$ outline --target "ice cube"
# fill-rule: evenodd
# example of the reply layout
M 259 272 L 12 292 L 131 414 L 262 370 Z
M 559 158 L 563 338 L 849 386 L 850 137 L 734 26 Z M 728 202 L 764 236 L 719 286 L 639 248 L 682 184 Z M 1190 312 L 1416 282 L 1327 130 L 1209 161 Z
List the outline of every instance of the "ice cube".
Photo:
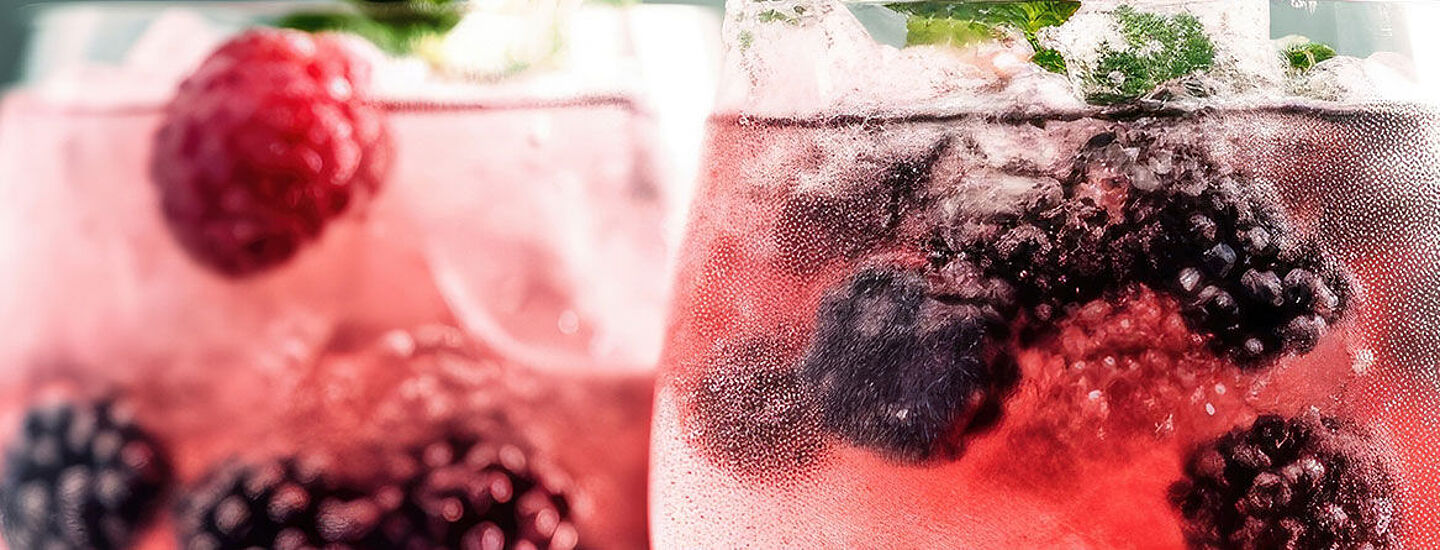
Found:
M 1146 57 L 1169 45 L 1157 37 L 1163 35 L 1146 25 L 1184 25 L 1191 21 L 1198 22 L 1205 39 L 1213 46 L 1213 52 L 1189 51 L 1186 43 L 1174 46 L 1188 49 L 1176 53 L 1196 60 L 1189 74 L 1206 74 L 1211 92 L 1228 97 L 1245 96 L 1279 89 L 1283 83 L 1283 68 L 1270 43 L 1268 3 L 1249 0 L 1220 0 L 1213 2 L 1181 4 L 1163 0 L 1134 1 L 1104 0 L 1083 4 L 1073 17 L 1062 25 L 1042 30 L 1039 34 L 1042 44 L 1060 51 L 1066 60 L 1076 87 L 1085 95 L 1107 101 L 1134 99 L 1146 95 L 1169 80 L 1187 76 L 1164 68 L 1159 63 L 1146 63 Z M 1141 66 L 1126 65 L 1118 55 L 1135 56 Z M 1145 78 L 1140 85 L 1126 81 L 1137 77 Z M 1137 42 L 1133 36 L 1147 37 Z
M 629 98 L 569 98 L 554 105 L 537 101 L 537 91 L 520 86 L 507 89 L 509 109 L 458 109 L 435 114 L 424 110 L 392 113 L 392 130 L 399 142 L 471 144 L 465 156 L 443 148 L 406 148 L 396 160 L 396 187 L 424 237 L 427 256 L 444 295 L 464 326 L 484 344 L 528 364 L 564 369 L 584 368 L 591 363 L 652 369 L 659 348 L 667 262 L 664 246 L 664 195 L 648 156 L 650 135 L 636 105 Z
M 46 70 L 37 87 L 39 95 L 56 104 L 99 107 L 160 105 L 168 101 L 177 86 L 225 38 L 226 33 L 193 11 L 180 8 L 165 9 L 149 22 L 118 63 L 100 59 L 83 49 L 86 45 L 96 48 L 117 48 L 105 40 L 114 39 L 113 33 L 101 32 L 105 14 L 89 7 L 79 7 L 59 12 L 47 20 L 52 35 L 68 37 L 69 44 L 52 48 L 48 41 L 36 47 L 53 49 L 42 62 Z
M 768 116 L 805 116 L 835 114 L 896 114 L 1024 107 L 1038 105 L 1061 107 L 1078 105 L 1062 78 L 1046 75 L 1041 67 L 1028 62 L 1035 50 L 1018 33 L 982 43 L 960 47 L 950 45 L 894 46 L 892 37 L 875 38 L 844 3 L 834 0 L 798 0 L 783 2 L 732 2 L 726 26 L 726 44 L 732 53 L 725 63 L 718 109 Z
M 157 86 L 175 86 L 185 76 L 192 72 L 225 38 L 226 34 L 193 10 L 184 8 L 168 8 L 161 12 L 148 26 L 126 53 L 124 65 L 127 69 L 145 74 L 154 79 Z
M 1398 54 L 1387 52 L 1378 52 L 1364 59 L 1347 56 L 1339 56 L 1317 64 L 1297 77 L 1292 86 L 1295 93 L 1307 97 L 1332 101 L 1367 101 L 1420 99 L 1414 97 L 1420 88 L 1415 79 L 1415 72 L 1408 59 Z
M 477 10 L 465 16 L 450 32 L 435 42 L 433 49 L 421 51 L 430 55 L 445 70 L 466 75 L 489 77 L 507 74 L 545 61 L 558 47 L 557 41 L 560 34 L 556 24 L 561 19 L 556 2 L 537 4 L 529 9 L 517 5 L 499 9 Z

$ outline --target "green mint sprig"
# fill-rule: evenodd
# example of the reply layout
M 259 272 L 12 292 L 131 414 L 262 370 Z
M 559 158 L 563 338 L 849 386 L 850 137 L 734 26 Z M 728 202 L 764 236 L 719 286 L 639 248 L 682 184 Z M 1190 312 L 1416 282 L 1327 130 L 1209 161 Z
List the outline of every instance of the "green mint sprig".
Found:
M 886 4 L 887 8 L 907 16 L 907 45 L 944 45 L 963 46 L 1002 37 L 1007 31 L 1020 31 L 1036 52 L 1031 61 L 1052 72 L 1066 73 L 1064 57 L 1057 51 L 1043 47 L 1036 36 L 1040 29 L 1063 24 L 1077 11 L 1081 4 L 1078 0 L 1018 0 L 1005 2 L 965 3 L 934 1 Z
M 1127 5 L 1116 9 L 1113 14 L 1125 43 L 1122 49 L 1102 45 L 1099 59 L 1083 78 L 1090 89 L 1085 98 L 1091 103 L 1107 105 L 1132 101 L 1141 97 L 1167 81 L 1211 69 L 1215 60 L 1215 46 L 1204 30 L 1202 23 L 1191 14 L 1167 16 L 1138 11 Z
M 352 33 L 367 39 L 386 52 L 400 55 L 412 53 L 422 44 L 431 39 L 443 36 L 458 24 L 462 16 L 460 2 L 453 0 L 350 0 L 356 9 L 345 11 L 330 11 L 298 12 L 287 15 L 275 22 L 275 26 L 314 32 L 334 31 Z
M 1337 52 L 1332 47 L 1325 44 L 1306 39 L 1305 41 L 1288 45 L 1282 52 L 1290 67 L 1297 72 L 1306 72 L 1317 64 L 1337 56 Z

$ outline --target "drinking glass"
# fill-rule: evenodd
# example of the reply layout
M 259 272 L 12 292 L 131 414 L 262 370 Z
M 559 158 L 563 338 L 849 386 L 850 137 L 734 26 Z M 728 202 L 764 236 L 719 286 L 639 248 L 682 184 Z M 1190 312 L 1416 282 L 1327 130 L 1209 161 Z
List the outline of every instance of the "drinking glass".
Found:
M 685 202 L 686 155 L 697 151 L 711 84 L 718 18 L 704 8 L 544 0 L 487 2 L 74 3 L 35 9 L 24 80 L 0 100 L 0 315 L 0 443 L 7 451 L 0 472 L 0 532 L 9 548 L 510 548 L 644 548 L 648 431 L 676 204 Z M 259 57 L 215 69 L 215 50 L 251 29 L 280 26 L 318 32 L 287 31 L 298 55 L 325 56 L 338 43 L 353 64 L 335 97 L 355 91 L 355 123 L 262 142 L 257 151 L 344 164 L 351 149 L 327 150 L 317 134 L 354 140 L 376 179 L 351 188 L 336 213 L 291 246 L 231 228 L 199 233 L 186 213 L 197 198 L 178 192 L 174 180 L 193 174 L 268 174 L 284 182 L 249 144 L 271 124 L 304 124 L 310 106 L 287 104 L 306 88 L 253 88 L 193 113 L 198 79 L 228 69 L 232 77 L 206 90 L 247 83 L 245 71 L 277 70 L 266 79 L 302 78 Z M 173 145 L 178 119 L 213 116 L 187 132 L 219 132 L 200 153 Z M 217 183 L 224 208 L 245 208 L 262 175 Z M 226 120 L 219 115 L 247 108 L 248 95 L 270 101 Z M 309 216 L 303 205 L 281 215 Z
M 1440 52 L 1429 30 L 1440 18 L 1440 6 L 1424 2 L 1193 0 L 852 2 L 731 0 L 727 5 L 724 73 L 678 268 L 655 406 L 650 486 L 653 541 L 659 547 L 964 548 L 1396 548 L 1440 545 L 1440 378 L 1436 278 L 1440 273 L 1440 113 L 1436 107 Z

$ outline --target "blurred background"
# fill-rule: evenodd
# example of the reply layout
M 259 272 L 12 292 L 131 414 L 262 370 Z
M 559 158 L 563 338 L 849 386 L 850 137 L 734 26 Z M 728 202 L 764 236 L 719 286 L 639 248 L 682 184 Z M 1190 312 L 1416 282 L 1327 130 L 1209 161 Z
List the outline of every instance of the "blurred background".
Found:
M 24 24 L 21 15 L 21 6 L 29 4 L 28 0 L 0 0 L 0 83 L 8 82 L 14 78 L 19 56 L 19 52 L 24 40 Z

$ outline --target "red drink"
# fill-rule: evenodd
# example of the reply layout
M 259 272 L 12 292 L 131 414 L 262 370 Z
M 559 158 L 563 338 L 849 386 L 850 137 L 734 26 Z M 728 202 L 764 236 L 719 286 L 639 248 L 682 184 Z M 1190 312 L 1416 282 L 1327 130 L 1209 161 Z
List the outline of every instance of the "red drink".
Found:
M 1223 81 L 1220 53 L 1212 66 L 1118 102 L 1108 80 L 1072 80 L 1023 64 L 1043 61 L 996 11 L 1016 4 L 912 3 L 908 48 L 875 45 L 882 21 L 861 32 L 846 5 L 806 3 L 797 23 L 773 24 L 744 4 L 730 5 L 749 40 L 733 47 L 731 74 L 740 78 L 733 104 L 711 119 L 707 166 L 683 249 L 653 428 L 652 517 L 658 546 L 1023 548 L 1392 548 L 1435 545 L 1437 386 L 1424 294 L 1436 268 L 1426 238 L 1440 214 L 1423 198 L 1433 194 L 1437 114 L 1432 104 L 1399 101 L 1329 101 Z M 1199 35 L 1197 18 L 1229 4 L 1194 2 L 1165 12 L 1080 11 L 1069 21 L 1090 25 L 1097 16 L 1166 47 L 1174 37 Z M 962 34 L 919 34 L 996 24 L 1002 37 L 967 45 Z M 1086 78 L 1083 53 L 1065 51 L 1071 75 Z

